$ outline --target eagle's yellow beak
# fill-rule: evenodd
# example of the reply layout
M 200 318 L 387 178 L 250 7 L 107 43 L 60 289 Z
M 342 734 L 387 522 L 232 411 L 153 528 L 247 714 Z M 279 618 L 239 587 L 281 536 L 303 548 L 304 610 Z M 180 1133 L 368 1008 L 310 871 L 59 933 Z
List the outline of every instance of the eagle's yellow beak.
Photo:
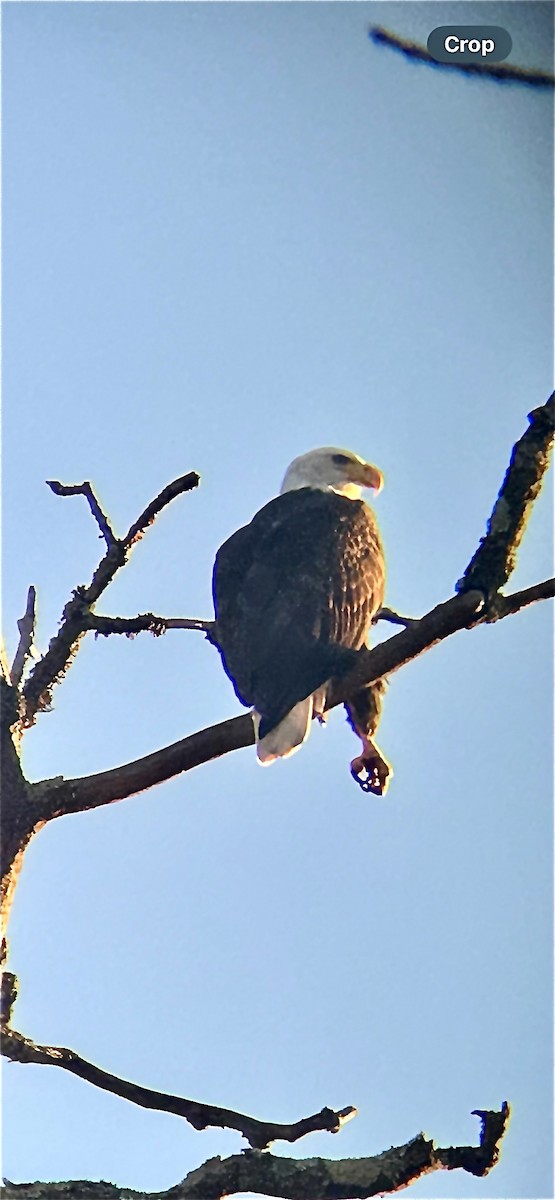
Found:
M 383 486 L 384 478 L 380 470 L 374 465 L 367 463 L 353 463 L 349 468 L 348 473 L 352 481 L 364 487 L 372 488 L 378 494 Z

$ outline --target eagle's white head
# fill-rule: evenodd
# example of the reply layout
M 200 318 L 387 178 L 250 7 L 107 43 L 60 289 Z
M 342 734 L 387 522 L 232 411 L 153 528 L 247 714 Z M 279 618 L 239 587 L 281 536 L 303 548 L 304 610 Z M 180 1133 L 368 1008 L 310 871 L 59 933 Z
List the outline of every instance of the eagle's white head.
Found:
M 323 447 L 311 451 L 294 459 L 286 471 L 280 491 L 282 493 L 292 490 L 308 487 L 324 491 L 332 491 L 351 499 L 360 499 L 363 488 L 372 488 L 377 494 L 383 486 L 383 477 L 379 469 L 352 452 L 334 447 Z

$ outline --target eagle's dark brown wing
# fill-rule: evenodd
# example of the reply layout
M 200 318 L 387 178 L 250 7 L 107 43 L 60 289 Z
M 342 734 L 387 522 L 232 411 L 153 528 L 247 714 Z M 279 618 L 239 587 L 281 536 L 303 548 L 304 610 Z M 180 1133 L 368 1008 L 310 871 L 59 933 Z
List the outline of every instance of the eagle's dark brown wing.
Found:
M 354 653 L 365 643 L 372 617 L 383 602 L 384 558 L 374 514 L 363 502 L 350 500 L 334 493 L 305 488 L 281 494 L 257 513 L 249 525 L 236 532 L 219 550 L 214 567 L 213 590 L 216 618 L 215 638 L 227 672 L 242 703 L 256 708 L 263 718 L 265 734 L 300 700 L 305 698 L 328 679 L 346 672 L 353 662 Z

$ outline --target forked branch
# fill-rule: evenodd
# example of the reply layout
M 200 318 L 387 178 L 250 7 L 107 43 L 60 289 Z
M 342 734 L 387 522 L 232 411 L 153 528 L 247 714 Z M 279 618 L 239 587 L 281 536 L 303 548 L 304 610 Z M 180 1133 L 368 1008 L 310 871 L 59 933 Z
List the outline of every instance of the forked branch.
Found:
M 107 545 L 106 553 L 97 568 L 90 583 L 76 588 L 64 609 L 60 629 L 51 641 L 47 651 L 34 668 L 23 688 L 21 710 L 21 729 L 29 728 L 34 722 L 38 711 L 50 707 L 53 687 L 63 679 L 77 652 L 80 641 L 89 627 L 88 622 L 98 600 L 111 582 L 118 570 L 126 563 L 130 550 L 163 508 L 179 495 L 198 486 L 201 478 L 194 472 L 190 472 L 168 484 L 147 507 L 121 540 L 116 537 L 89 483 L 74 485 L 63 485 L 56 481 L 48 481 L 55 494 L 62 496 L 84 495 Z
M 103 511 L 91 485 L 89 481 L 85 481 L 81 484 L 71 485 L 64 485 L 57 481 L 51 480 L 46 482 L 56 496 L 71 496 L 80 494 L 85 496 L 91 512 L 109 549 L 118 539 L 112 529 L 108 519 Z

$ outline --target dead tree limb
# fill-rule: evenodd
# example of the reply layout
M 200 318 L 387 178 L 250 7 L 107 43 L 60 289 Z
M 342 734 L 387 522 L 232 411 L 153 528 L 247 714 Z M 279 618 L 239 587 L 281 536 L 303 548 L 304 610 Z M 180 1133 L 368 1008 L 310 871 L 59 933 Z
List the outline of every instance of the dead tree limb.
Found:
M 555 87 L 555 77 L 552 73 L 532 68 L 525 68 L 503 62 L 482 64 L 470 62 L 439 62 L 420 44 L 404 38 L 381 27 L 372 27 L 369 32 L 370 39 L 375 43 L 399 51 L 413 62 L 419 62 L 435 68 L 462 72 L 468 75 L 483 77 L 501 83 L 518 83 L 538 88 Z
M 229 1128 L 238 1131 L 247 1141 L 252 1148 L 264 1149 L 278 1139 L 292 1143 L 312 1132 L 318 1131 L 339 1132 L 344 1123 L 356 1115 L 356 1109 L 350 1106 L 337 1112 L 327 1107 L 317 1113 L 289 1124 L 266 1122 L 232 1110 L 152 1090 L 108 1073 L 71 1050 L 63 1047 L 39 1045 L 6 1025 L 2 1028 L 2 1048 L 4 1056 L 13 1061 L 60 1067 L 96 1086 L 142 1107 L 157 1111 L 163 1111 L 183 1118 L 197 1130 L 203 1130 L 209 1127 Z M 14 982 L 15 977 L 10 974 L 9 979 Z
M 487 530 L 457 586 L 459 592 L 478 588 L 489 599 L 505 586 L 516 565 L 518 551 L 535 501 L 539 493 L 548 467 L 555 434 L 555 391 L 546 403 L 529 414 L 529 428 L 515 444 L 503 482 L 487 525 Z
M 63 485 L 59 481 L 49 480 L 47 484 L 56 496 L 71 496 L 80 494 L 85 497 L 94 518 L 106 543 L 108 549 L 118 540 L 99 502 L 89 481 L 85 481 L 81 484 L 71 485 Z
M 499 1159 L 501 1142 L 510 1118 L 509 1106 L 505 1102 L 499 1111 L 474 1111 L 482 1122 L 479 1146 L 438 1147 L 422 1133 L 407 1143 L 372 1157 L 336 1160 L 312 1159 L 293 1160 L 254 1150 L 224 1158 L 216 1157 L 189 1173 L 182 1182 L 163 1192 L 143 1193 L 117 1188 L 110 1184 L 79 1181 L 50 1184 L 13 1184 L 5 1180 L 4 1200 L 148 1200 L 218 1200 L 245 1192 L 290 1200 L 358 1200 L 400 1191 L 424 1176 L 435 1171 L 461 1169 L 479 1177 L 486 1176 Z
M 205 620 L 193 618 L 168 618 L 149 613 L 130 618 L 114 617 L 88 613 L 85 618 L 86 629 L 94 631 L 96 636 L 108 636 L 114 634 L 122 634 L 131 638 L 141 632 L 146 631 L 156 636 L 161 636 L 171 629 L 188 630 L 196 630 L 208 634 L 212 632 L 216 623 L 212 620 Z
M 176 479 L 169 484 L 151 501 L 132 525 L 123 539 L 123 544 L 127 551 L 141 538 L 146 530 L 154 521 L 160 512 L 174 499 L 185 492 L 196 488 L 200 482 L 200 476 L 195 472 L 190 472 L 185 475 Z
M 32 652 L 36 621 L 36 590 L 33 586 L 29 586 L 25 612 L 17 624 L 20 635 L 19 641 L 10 672 L 10 680 L 13 687 L 19 686 L 27 660 Z

